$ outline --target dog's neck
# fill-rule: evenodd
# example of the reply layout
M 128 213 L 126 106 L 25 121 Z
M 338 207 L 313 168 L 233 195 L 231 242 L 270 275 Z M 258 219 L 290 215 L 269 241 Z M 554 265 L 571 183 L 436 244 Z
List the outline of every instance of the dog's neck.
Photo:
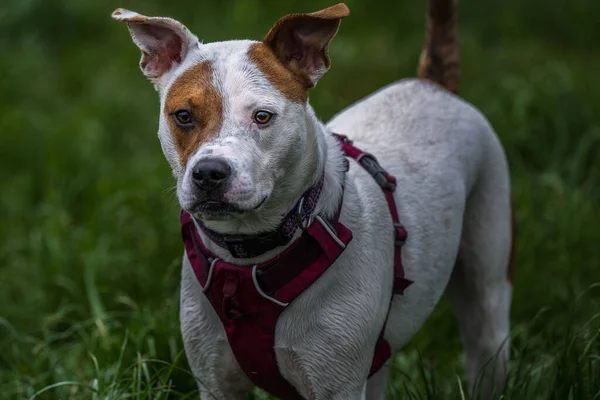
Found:
M 306 104 L 306 136 L 305 150 L 297 168 L 286 176 L 282 182 L 278 182 L 278 187 L 291 187 L 296 188 L 288 193 L 284 190 L 278 190 L 278 195 L 266 201 L 260 210 L 246 213 L 238 219 L 223 221 L 203 221 L 208 228 L 222 234 L 244 234 L 249 235 L 273 231 L 279 227 L 283 218 L 298 202 L 303 193 L 323 178 L 323 188 L 313 215 L 319 214 L 326 218 L 332 218 L 338 210 L 343 193 L 344 169 L 344 157 L 337 140 L 317 118 L 311 106 Z M 228 251 L 214 244 L 200 229 L 199 232 L 202 239 L 208 249 L 218 256 L 228 260 L 234 260 Z M 274 256 L 281 250 L 274 249 L 252 260 L 237 259 L 236 262 L 261 262 Z M 301 186 L 293 181 L 303 181 Z

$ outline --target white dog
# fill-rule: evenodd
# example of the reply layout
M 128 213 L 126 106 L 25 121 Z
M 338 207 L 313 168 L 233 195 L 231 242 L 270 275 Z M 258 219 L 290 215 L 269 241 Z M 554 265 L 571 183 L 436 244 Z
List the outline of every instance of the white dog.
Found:
M 159 139 L 177 182 L 177 196 L 184 212 L 184 234 L 187 251 L 183 258 L 181 292 L 181 326 L 187 356 L 202 398 L 241 399 L 256 384 L 284 399 L 383 399 L 388 369 L 374 364 L 387 358 L 386 350 L 399 351 L 421 326 L 445 291 L 457 315 L 465 348 L 467 373 L 472 384 L 479 380 L 485 397 L 502 391 L 508 356 L 509 316 L 511 284 L 507 277 L 512 239 L 509 174 L 504 152 L 491 126 L 478 110 L 452 93 L 458 87 L 458 46 L 454 0 L 430 0 L 427 37 L 419 68 L 419 78 L 395 82 L 341 112 L 325 126 L 308 103 L 308 91 L 330 67 L 327 49 L 348 9 L 343 3 L 312 14 L 291 14 L 280 19 L 262 42 L 243 40 L 203 43 L 175 19 L 145 16 L 119 8 L 112 17 L 127 23 L 134 41 L 142 51 L 141 68 L 160 94 Z M 347 135 L 360 148 L 376 156 L 386 170 L 398 180 L 394 197 L 400 221 L 409 234 L 401 253 L 405 277 L 413 282 L 403 293 L 393 288 L 400 278 L 394 256 L 400 245 L 384 194 L 374 175 L 382 171 L 375 162 L 370 173 L 354 160 L 347 161 L 335 132 Z M 266 290 L 266 266 L 274 265 L 281 283 Z M 310 268 L 325 260 L 327 264 L 307 282 Z M 297 294 L 286 291 L 301 284 L 307 284 Z M 303 257 L 312 260 L 311 266 L 298 264 Z

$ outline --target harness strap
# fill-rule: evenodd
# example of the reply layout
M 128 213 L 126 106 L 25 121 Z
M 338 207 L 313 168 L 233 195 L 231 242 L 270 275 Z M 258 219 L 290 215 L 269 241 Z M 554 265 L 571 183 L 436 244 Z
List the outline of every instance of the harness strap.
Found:
M 401 249 L 406 241 L 408 235 L 406 229 L 401 225 L 394 197 L 394 193 L 396 189 L 396 179 L 381 167 L 376 158 L 369 153 L 364 152 L 353 145 L 353 143 L 347 136 L 333 133 L 340 142 L 344 153 L 349 157 L 355 160 L 372 176 L 382 189 L 390 212 L 394 228 L 394 236 L 395 240 L 394 245 L 394 279 L 393 290 L 394 294 L 403 294 L 405 289 L 413 283 L 411 280 L 405 278 L 405 275 L 401 257 Z
M 303 400 L 294 387 L 281 375 L 274 350 L 276 324 L 279 316 L 290 303 L 322 276 L 343 252 L 352 239 L 352 232 L 339 221 L 326 221 L 319 216 L 302 232 L 302 236 L 277 257 L 257 265 L 235 265 L 216 258 L 203 244 L 193 219 L 187 212 L 181 212 L 182 232 L 189 260 L 205 295 L 222 323 L 233 353 L 240 367 L 255 385 L 282 399 L 291 400 Z M 374 354 L 372 372 L 376 372 L 391 354 L 389 343 L 380 339 Z
M 308 226 L 300 238 L 280 254 L 272 259 L 256 265 L 256 278 L 257 282 L 265 294 L 272 294 L 279 291 L 276 300 L 287 303 L 299 294 L 285 290 L 289 283 L 296 279 L 319 258 L 322 254 L 330 266 L 335 261 L 352 238 L 352 232 L 335 218 L 329 221 L 317 216 L 312 224 Z M 210 281 L 211 265 L 216 260 L 223 265 L 223 262 L 205 246 L 198 234 L 193 218 L 189 213 L 182 211 L 181 216 L 182 234 L 188 258 L 198 280 L 203 287 Z M 224 291 L 225 298 L 235 285 L 230 282 L 230 288 Z

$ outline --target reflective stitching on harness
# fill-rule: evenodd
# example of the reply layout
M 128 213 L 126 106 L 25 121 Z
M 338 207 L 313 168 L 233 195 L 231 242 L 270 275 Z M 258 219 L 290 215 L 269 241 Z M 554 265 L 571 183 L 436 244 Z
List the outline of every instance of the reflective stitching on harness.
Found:
M 206 282 L 203 288 L 202 289 L 203 293 L 209 287 L 211 280 L 213 272 L 214 266 L 219 259 L 217 258 L 215 258 L 211 263 L 209 269 Z
M 334 240 L 342 249 L 346 248 L 345 244 L 341 241 L 333 231 L 329 224 L 324 221 L 321 217 L 317 215 L 316 218 L 320 223 L 326 230 Z
M 266 299 L 267 299 L 280 306 L 285 307 L 289 305 L 289 303 L 285 303 L 281 302 L 274 298 L 269 296 L 265 293 L 263 291 L 258 283 L 256 276 L 257 265 L 255 264 L 252 268 L 252 279 L 255 287 L 257 291 L 260 295 Z

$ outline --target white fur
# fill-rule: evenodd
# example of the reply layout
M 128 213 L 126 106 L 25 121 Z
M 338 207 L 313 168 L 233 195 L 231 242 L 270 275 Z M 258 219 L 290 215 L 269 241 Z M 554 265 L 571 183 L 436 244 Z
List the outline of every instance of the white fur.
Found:
M 464 254 L 463 265 L 450 285 L 450 295 L 458 316 L 467 351 L 468 375 L 473 383 L 484 366 L 494 356 L 508 336 L 508 309 L 510 302 L 510 285 L 505 279 L 510 243 L 509 181 L 503 152 L 489 124 L 475 109 L 456 97 L 431 85 L 413 80 L 407 80 L 390 86 L 335 117 L 327 128 L 350 135 L 359 147 L 376 154 L 382 165 L 398 178 L 397 202 L 401 220 L 410 234 L 402 255 L 407 277 L 415 281 L 404 296 L 394 297 L 385 335 L 397 352 L 413 336 L 433 309 L 448 284 L 459 250 Z M 287 308 L 278 321 L 276 332 L 276 354 L 283 375 L 307 398 L 324 399 L 364 399 L 364 385 L 375 343 L 385 318 L 391 294 L 392 258 L 393 254 L 391 221 L 381 189 L 358 165 L 352 163 L 346 182 L 342 220 L 354 233 L 354 241 L 326 274 Z M 325 148 L 326 194 L 339 192 L 340 149 L 325 128 L 316 123 L 319 143 L 315 151 Z M 182 308 L 183 335 L 207 337 L 197 315 Z M 498 363 L 496 378 L 484 381 L 485 393 L 501 389 L 505 362 L 508 350 L 507 344 Z M 372 399 L 382 398 L 386 379 L 373 379 L 368 391 Z M 331 213 L 339 196 L 322 199 L 319 208 Z M 186 347 L 190 358 L 207 351 L 202 349 L 210 344 L 200 342 L 197 348 Z M 213 245 L 212 250 L 232 262 L 240 262 Z M 242 262 L 258 262 L 273 256 L 274 251 L 262 257 Z M 207 370 L 200 368 L 193 371 L 203 379 Z M 218 394 L 228 398 L 232 395 L 225 391 Z M 200 313 L 214 314 L 209 307 Z M 182 303 L 189 296 L 184 289 Z
M 186 58 L 163 79 L 159 139 L 177 182 L 177 193 L 182 207 L 194 213 L 194 196 L 188 171 L 199 160 L 215 154 L 228 160 L 235 174 L 226 198 L 248 212 L 204 221 L 210 227 L 223 233 L 251 233 L 273 229 L 306 189 L 325 171 L 324 191 L 314 214 L 332 216 L 342 195 L 343 153 L 330 131 L 346 134 L 361 148 L 376 155 L 383 166 L 398 179 L 396 198 L 401 221 L 410 235 L 401 253 L 407 277 L 415 282 L 404 295 L 394 297 L 384 336 L 398 352 L 422 325 L 446 289 L 456 311 L 466 349 L 467 371 L 471 382 L 506 341 L 509 331 L 510 284 L 505 280 L 511 238 L 510 227 L 509 180 L 504 153 L 490 125 L 475 108 L 446 91 L 418 80 L 406 80 L 390 85 L 338 114 L 326 127 L 321 123 L 309 105 L 293 103 L 280 94 L 247 58 L 250 40 L 191 45 Z M 283 311 L 276 325 L 275 350 L 281 373 L 306 399 L 383 399 L 387 373 L 386 368 L 366 382 L 375 344 L 385 321 L 392 294 L 393 258 L 393 234 L 391 218 L 381 189 L 362 168 L 352 161 L 345 183 L 341 221 L 355 234 L 352 242 L 326 273 Z M 181 325 L 186 352 L 203 398 L 242 399 L 251 385 L 234 358 L 221 323 L 203 293 L 184 254 L 181 293 Z M 222 128 L 214 139 L 202 145 L 185 165 L 180 165 L 162 109 L 169 86 L 182 72 L 207 59 L 214 69 L 213 83 L 223 96 L 225 115 Z M 493 370 L 485 369 L 482 386 L 486 396 L 502 388 L 509 344 L 505 345 Z M 253 259 L 237 260 L 204 237 L 205 244 L 221 258 L 233 263 L 252 264 L 266 260 L 283 251 L 281 247 Z M 268 127 L 260 128 L 251 121 L 253 111 L 264 108 L 278 115 Z M 268 200 L 256 210 L 251 209 L 266 195 Z

